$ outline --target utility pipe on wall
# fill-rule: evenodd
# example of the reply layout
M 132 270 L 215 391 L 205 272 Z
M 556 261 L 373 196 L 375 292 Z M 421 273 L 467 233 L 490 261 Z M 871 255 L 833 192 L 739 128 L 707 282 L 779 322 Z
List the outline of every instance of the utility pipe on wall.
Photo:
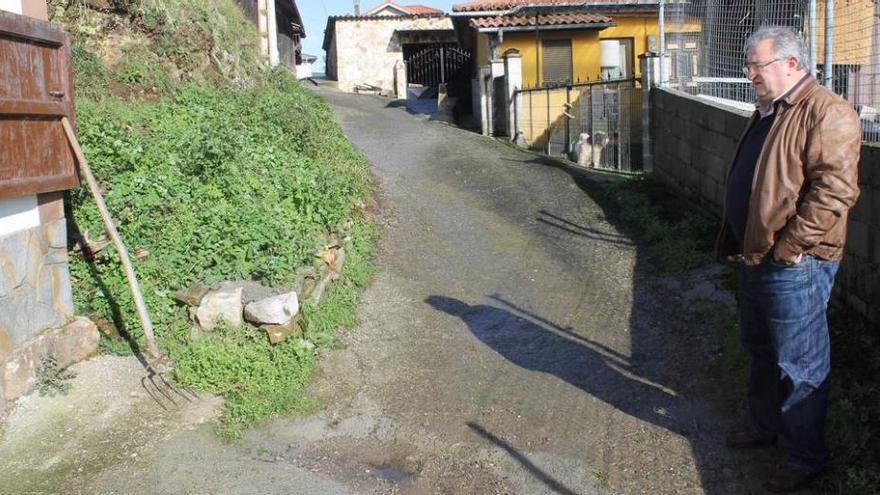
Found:
M 658 17 L 659 43 L 659 69 L 658 73 L 659 77 L 659 86 L 664 86 L 666 82 L 665 66 L 666 54 L 665 31 L 665 0 L 659 0 Z
M 279 65 L 280 61 L 278 46 L 277 25 L 275 0 L 267 0 L 267 22 L 268 44 L 270 65 L 273 67 Z
M 817 65 L 816 61 L 817 57 L 817 35 L 818 31 L 817 18 L 817 5 L 816 0 L 810 0 L 808 4 L 808 12 L 809 34 L 808 36 L 810 65 L 809 68 L 810 72 L 814 77 L 817 73 Z
M 540 56 L 540 44 L 539 21 L 540 11 L 536 10 L 535 13 L 535 68 L 536 72 L 535 77 L 535 87 L 541 86 Z
M 833 49 L 834 27 L 834 0 L 825 0 L 825 6 L 824 53 L 823 85 L 830 89 L 833 85 Z

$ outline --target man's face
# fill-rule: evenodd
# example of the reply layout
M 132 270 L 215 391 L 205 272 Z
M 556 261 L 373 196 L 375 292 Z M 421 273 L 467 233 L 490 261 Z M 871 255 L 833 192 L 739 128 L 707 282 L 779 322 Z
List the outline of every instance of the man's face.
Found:
M 760 41 L 746 56 L 746 65 L 749 69 L 748 78 L 754 87 L 759 101 L 764 102 L 771 102 L 787 90 L 791 80 L 791 59 L 776 59 L 774 52 L 774 42 L 771 38 Z

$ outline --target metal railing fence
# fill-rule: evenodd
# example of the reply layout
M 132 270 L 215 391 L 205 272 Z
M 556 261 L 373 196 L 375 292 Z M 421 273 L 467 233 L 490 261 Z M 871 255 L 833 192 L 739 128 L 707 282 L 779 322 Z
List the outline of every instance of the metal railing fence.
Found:
M 642 136 L 641 81 L 634 79 L 586 82 L 556 87 L 543 87 L 517 90 L 514 95 L 517 103 L 515 130 L 517 138 L 533 149 L 539 150 L 551 156 L 566 157 L 581 165 L 611 170 L 635 172 L 642 170 Z
M 816 77 L 824 84 L 851 102 L 862 119 L 863 139 L 867 142 L 880 142 L 880 0 L 708 0 L 703 1 L 667 2 L 663 18 L 666 60 L 664 67 L 666 85 L 694 94 L 709 96 L 722 101 L 749 103 L 755 100 L 754 91 L 740 70 L 744 62 L 743 45 L 749 34 L 762 25 L 784 25 L 792 27 L 803 35 Z

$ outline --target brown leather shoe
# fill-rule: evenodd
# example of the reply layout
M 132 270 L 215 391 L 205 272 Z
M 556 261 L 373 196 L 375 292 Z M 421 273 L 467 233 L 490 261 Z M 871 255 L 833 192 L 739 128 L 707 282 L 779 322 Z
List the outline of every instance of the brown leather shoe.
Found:
M 751 448 L 764 446 L 773 444 L 776 440 L 775 437 L 769 437 L 751 429 L 744 429 L 746 430 L 737 431 L 730 433 L 726 438 L 726 445 L 730 448 Z
M 806 487 L 823 472 L 823 468 L 802 468 L 783 465 L 768 479 L 765 485 L 768 490 L 778 493 L 784 493 L 798 491 Z

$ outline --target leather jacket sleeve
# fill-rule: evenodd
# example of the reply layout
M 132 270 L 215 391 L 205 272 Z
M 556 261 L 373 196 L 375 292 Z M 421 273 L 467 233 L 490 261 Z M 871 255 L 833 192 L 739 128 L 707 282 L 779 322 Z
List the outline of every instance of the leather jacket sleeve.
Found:
M 859 195 L 858 182 L 858 165 L 861 143 L 860 121 L 853 109 L 844 103 L 836 103 L 828 106 L 807 135 L 804 157 L 804 187 L 801 191 L 796 215 L 790 219 L 779 235 L 774 250 L 774 257 L 781 261 L 793 261 L 800 255 L 819 243 L 838 222 L 846 221 L 848 209 L 854 205 Z

